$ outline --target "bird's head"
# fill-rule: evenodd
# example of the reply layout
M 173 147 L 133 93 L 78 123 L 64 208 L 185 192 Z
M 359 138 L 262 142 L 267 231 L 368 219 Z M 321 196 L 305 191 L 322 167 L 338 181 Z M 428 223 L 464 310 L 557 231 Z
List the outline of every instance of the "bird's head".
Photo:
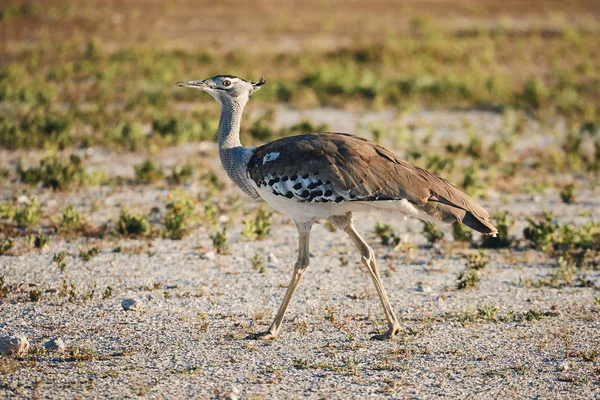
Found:
M 222 104 L 232 101 L 244 102 L 248 100 L 249 96 L 259 90 L 266 81 L 262 77 L 256 82 L 249 81 L 230 75 L 218 75 L 204 80 L 188 81 L 180 81 L 176 83 L 177 86 L 191 88 L 205 91 Z

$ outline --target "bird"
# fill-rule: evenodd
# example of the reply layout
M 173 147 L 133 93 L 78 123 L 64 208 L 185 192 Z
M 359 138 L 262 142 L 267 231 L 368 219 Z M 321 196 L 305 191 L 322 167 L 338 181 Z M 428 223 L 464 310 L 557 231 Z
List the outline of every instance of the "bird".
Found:
M 176 82 L 177 86 L 205 91 L 222 105 L 218 128 L 218 149 L 222 165 L 229 178 L 251 199 L 264 201 L 273 208 L 292 219 L 298 232 L 298 253 L 290 281 L 274 320 L 266 331 L 249 335 L 248 339 L 273 340 L 279 336 L 286 311 L 298 286 L 309 265 L 309 245 L 311 228 L 315 224 L 326 220 L 347 234 L 357 249 L 374 283 L 388 326 L 386 333 L 371 336 L 376 340 L 392 339 L 401 332 L 401 325 L 390 303 L 377 268 L 375 255 L 372 249 L 356 230 L 353 223 L 354 213 L 375 211 L 398 214 L 431 222 L 460 223 L 485 235 L 496 236 L 497 230 L 490 220 L 489 214 L 470 197 L 446 180 L 406 161 L 390 150 L 364 138 L 345 133 L 324 132 L 303 134 L 282 138 L 257 147 L 244 147 L 240 140 L 240 126 L 244 109 L 250 99 L 266 82 L 262 77 L 257 81 L 250 81 L 231 75 L 218 75 L 207 79 Z

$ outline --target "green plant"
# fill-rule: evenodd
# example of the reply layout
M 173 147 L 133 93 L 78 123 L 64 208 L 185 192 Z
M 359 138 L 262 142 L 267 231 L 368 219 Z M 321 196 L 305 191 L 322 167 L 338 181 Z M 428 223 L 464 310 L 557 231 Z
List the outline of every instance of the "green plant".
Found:
M 79 251 L 79 257 L 85 262 L 87 262 L 101 253 L 101 250 L 97 247 L 92 247 L 84 251 L 83 249 Z
M 70 190 L 72 187 L 84 185 L 88 182 L 90 177 L 87 173 L 86 169 L 82 166 L 81 158 L 75 154 L 71 154 L 67 160 L 63 161 L 54 156 L 48 157 L 41 160 L 39 167 L 35 168 L 24 169 L 20 161 L 17 167 L 17 172 L 20 178 L 23 183 L 32 184 L 42 183 L 43 187 L 51 188 L 54 190 Z
M 49 241 L 48 237 L 43 234 L 36 234 L 34 238 L 34 244 L 35 248 L 39 249 L 43 249 L 47 245 Z
M 66 260 L 67 253 L 63 251 L 60 252 L 53 255 L 53 262 L 54 262 L 58 265 L 60 272 L 64 272 L 66 268 L 66 263 L 65 258 Z
M 4 219 L 11 220 L 13 219 L 17 211 L 17 209 L 13 204 L 9 203 L 4 203 L 0 204 L 0 219 Z
M 527 219 L 528 225 L 523 231 L 524 238 L 531 242 L 532 246 L 538 249 L 545 251 L 549 249 L 552 245 L 554 240 L 555 225 L 553 221 L 555 216 L 550 212 L 544 212 L 541 219 L 537 220 L 530 218 Z
M 457 278 L 457 289 L 461 290 L 471 288 L 475 288 L 480 280 L 479 271 L 483 270 L 488 264 L 488 260 L 485 256 L 484 251 L 480 251 L 476 253 L 471 253 L 467 255 L 467 264 L 465 270 L 460 272 Z
M 105 290 L 103 291 L 102 295 L 102 299 L 107 299 L 111 297 L 112 297 L 113 291 L 113 290 L 111 286 L 107 286 Z
M 37 199 L 33 199 L 27 204 L 17 210 L 14 217 L 18 227 L 22 228 L 26 228 L 36 224 L 40 220 L 41 216 L 41 212 L 39 203 Z
M 126 210 L 123 210 L 117 223 L 117 232 L 122 235 L 127 236 L 148 236 L 151 232 L 151 226 L 146 217 L 138 214 L 133 214 Z
M 462 182 L 462 187 L 467 194 L 478 197 L 483 196 L 487 193 L 487 189 L 485 184 L 480 177 L 480 168 L 478 163 L 474 163 L 464 168 L 464 174 Z
M 267 212 L 263 208 L 259 208 L 255 217 L 253 218 L 248 218 L 244 220 L 244 228 L 242 232 L 243 236 L 251 240 L 258 240 L 263 239 L 270 233 L 271 225 L 269 219 L 272 214 Z
M 481 240 L 481 246 L 484 248 L 507 248 L 511 246 L 515 238 L 509 235 L 509 231 L 514 223 L 514 219 L 505 214 L 496 214 L 493 218 L 493 222 L 498 231 L 495 237 L 487 235 L 482 235 Z
M 226 233 L 226 226 L 221 231 L 217 230 L 217 231 L 209 235 L 209 236 L 212 241 L 214 250 L 219 254 L 226 254 L 228 250 L 228 246 L 227 241 L 228 239 Z
M 9 238 L 0 243 L 0 256 L 4 256 L 9 254 L 9 252 L 12 248 L 14 243 L 13 240 L 14 239 Z
M 433 245 L 443 239 L 444 235 L 438 226 L 432 223 L 424 222 L 423 227 L 422 233 L 425 237 L 430 245 Z
M 156 166 L 152 160 L 148 159 L 141 163 L 134 166 L 136 181 L 143 184 L 148 184 L 153 183 L 163 178 L 164 174 L 162 169 Z
M 452 225 L 452 235 L 455 241 L 460 242 L 471 242 L 472 238 L 472 234 L 471 229 L 464 225 L 459 223 L 455 223 L 453 224 Z
M 69 205 L 65 210 L 62 216 L 62 219 L 58 228 L 62 231 L 72 231 L 77 229 L 81 224 L 81 216 L 74 206 Z
M 266 273 L 266 269 L 264 265 L 263 258 L 259 253 L 255 253 L 251 260 L 252 265 L 254 269 L 259 271 L 259 273 Z
M 489 304 L 484 304 L 484 305 L 478 308 L 478 316 L 486 320 L 494 320 L 496 317 L 498 312 L 498 308 L 495 306 L 487 305 Z
M 36 289 L 34 289 L 30 291 L 29 294 L 30 301 L 34 302 L 38 302 L 41 298 L 42 293 L 38 290 Z
M 391 225 L 387 224 L 382 224 L 378 222 L 375 226 L 374 230 L 377 237 L 379 238 L 382 245 L 390 246 L 395 247 L 401 242 L 401 238 L 395 234 L 393 229 Z
M 163 224 L 165 225 L 165 231 L 164 236 L 171 239 L 178 240 L 182 239 L 184 237 L 188 230 L 187 226 L 190 219 L 194 214 L 195 209 L 193 200 L 188 195 L 178 195 L 166 204 L 167 212 L 163 220 Z
M 173 168 L 170 176 L 169 177 L 169 181 L 175 185 L 179 185 L 184 183 L 192 178 L 194 173 L 193 167 L 189 164 L 185 164 L 179 168 Z
M 480 280 L 481 279 L 476 271 L 470 270 L 466 270 L 460 272 L 457 278 L 457 289 L 462 290 L 470 288 L 475 288 Z
M 560 197 L 563 203 L 570 204 L 576 201 L 575 191 L 574 188 L 574 183 L 573 185 L 572 183 L 567 185 L 562 189 L 560 193 Z

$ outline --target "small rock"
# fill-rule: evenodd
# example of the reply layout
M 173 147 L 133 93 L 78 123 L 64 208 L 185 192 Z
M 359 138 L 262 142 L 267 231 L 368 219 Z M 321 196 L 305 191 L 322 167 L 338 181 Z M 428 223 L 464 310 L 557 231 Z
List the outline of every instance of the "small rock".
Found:
M 209 260 L 215 260 L 216 258 L 216 253 L 212 250 L 203 255 L 203 258 Z
M 277 258 L 273 253 L 269 253 L 267 257 L 267 264 L 269 267 L 273 267 L 278 265 L 279 264 L 279 260 Z
M 226 397 L 225 396 L 226 400 L 238 400 L 240 392 L 238 388 L 234 386 L 235 387 L 232 387 L 229 394 Z
M 420 282 L 417 287 L 417 291 L 425 293 L 431 293 L 432 291 L 432 290 L 431 286 L 423 286 Z
M 125 311 L 136 310 L 140 308 L 140 304 L 137 300 L 133 299 L 123 299 L 121 303 L 122 306 Z
M 28 196 L 22 195 L 17 198 L 17 203 L 22 204 L 29 204 L 31 201 Z
M 568 371 L 570 368 L 570 362 L 568 361 L 563 361 L 565 362 L 561 362 L 558 366 L 558 370 L 564 372 Z
M 0 337 L 0 354 L 9 355 L 21 355 L 27 353 L 29 347 L 29 343 L 27 339 L 24 335 L 9 335 L 11 336 Z
M 64 342 L 61 338 L 53 338 L 44 343 L 44 348 L 48 350 L 57 351 L 61 352 L 65 350 L 66 346 Z
M 220 221 L 218 222 L 225 224 L 229 222 L 230 220 L 229 216 L 228 216 L 224 214 L 222 215 L 220 215 L 218 220 Z

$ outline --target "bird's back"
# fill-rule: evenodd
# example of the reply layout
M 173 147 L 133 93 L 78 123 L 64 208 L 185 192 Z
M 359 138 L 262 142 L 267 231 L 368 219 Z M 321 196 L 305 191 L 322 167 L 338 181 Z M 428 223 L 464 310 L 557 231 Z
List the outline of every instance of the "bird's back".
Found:
M 471 198 L 446 180 L 406 161 L 393 152 L 366 139 L 347 134 L 335 133 L 314 133 L 283 138 L 256 148 L 249 161 L 247 173 L 259 188 L 266 189 L 276 196 L 282 196 L 296 202 L 307 203 L 388 202 L 393 201 L 408 202 L 421 212 L 434 219 L 445 222 L 459 222 L 485 234 L 496 234 L 496 228 L 490 223 L 488 213 Z

